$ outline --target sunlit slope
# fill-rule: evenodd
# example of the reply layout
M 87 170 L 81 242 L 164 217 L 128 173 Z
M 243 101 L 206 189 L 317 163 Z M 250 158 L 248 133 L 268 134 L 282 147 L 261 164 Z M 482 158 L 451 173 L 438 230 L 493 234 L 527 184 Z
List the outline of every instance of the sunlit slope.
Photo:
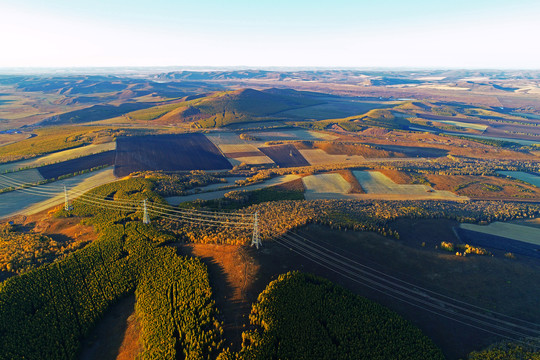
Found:
M 146 109 L 129 113 L 129 117 L 134 120 L 155 121 L 168 124 L 192 122 L 197 127 L 222 127 L 233 123 L 253 121 L 287 119 L 278 113 L 288 110 L 320 104 L 320 101 L 306 93 L 287 90 L 279 90 L 273 89 L 261 91 L 250 89 L 241 90 L 220 92 L 194 99 L 187 99 L 181 102 Z

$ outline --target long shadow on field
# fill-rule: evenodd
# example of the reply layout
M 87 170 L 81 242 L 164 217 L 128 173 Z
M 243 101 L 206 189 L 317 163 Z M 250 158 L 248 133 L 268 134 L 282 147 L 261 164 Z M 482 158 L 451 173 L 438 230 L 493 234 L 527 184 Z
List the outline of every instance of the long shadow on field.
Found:
M 176 244 L 179 254 L 192 256 L 200 258 L 207 266 L 213 293 L 220 314 L 218 319 L 224 323 L 224 338 L 227 346 L 234 350 L 239 350 L 241 345 L 244 326 L 248 324 L 248 317 L 252 303 L 257 297 L 259 292 L 254 292 L 251 285 L 258 269 L 249 250 L 239 246 L 204 244 Z

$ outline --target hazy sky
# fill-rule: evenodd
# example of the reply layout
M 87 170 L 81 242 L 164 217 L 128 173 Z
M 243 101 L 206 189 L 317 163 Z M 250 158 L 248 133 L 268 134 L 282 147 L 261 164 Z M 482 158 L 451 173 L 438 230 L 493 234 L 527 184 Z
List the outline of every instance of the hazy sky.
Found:
M 205 0 L 0 0 L 0 67 L 129 66 L 294 66 L 347 67 L 540 68 L 540 0 L 335 0 L 331 1 L 303 0 L 231 0 L 225 1 Z

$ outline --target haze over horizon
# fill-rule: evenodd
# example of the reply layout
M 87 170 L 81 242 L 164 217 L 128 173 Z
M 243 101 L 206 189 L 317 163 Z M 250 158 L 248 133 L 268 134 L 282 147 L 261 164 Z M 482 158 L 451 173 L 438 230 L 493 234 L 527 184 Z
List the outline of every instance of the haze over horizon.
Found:
M 460 0 L 450 2 L 418 0 L 406 1 L 388 0 L 379 2 L 338 0 L 331 2 L 301 0 L 291 4 L 281 0 L 254 3 L 238 0 L 222 3 L 215 1 L 193 2 L 158 0 L 151 4 L 141 1 L 117 0 L 113 2 L 52 0 L 45 3 L 34 0 L 7 1 L 0 0 L 0 31 L 8 36 L 0 37 L 0 67 L 202 66 L 281 67 L 355 67 L 537 69 L 540 50 L 534 41 L 534 35 L 540 33 L 540 2 L 532 0 L 482 0 L 471 2 Z

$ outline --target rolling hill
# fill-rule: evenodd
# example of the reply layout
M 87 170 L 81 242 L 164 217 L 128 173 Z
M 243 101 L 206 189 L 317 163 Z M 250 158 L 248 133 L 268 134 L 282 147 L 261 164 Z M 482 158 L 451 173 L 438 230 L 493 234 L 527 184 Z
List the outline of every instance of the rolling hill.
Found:
M 158 106 L 128 114 L 133 120 L 156 120 L 157 122 L 170 124 L 191 122 L 197 127 L 205 128 L 226 126 L 233 123 L 270 120 L 285 120 L 289 118 L 278 114 L 284 111 L 321 104 L 321 100 L 311 93 L 288 90 L 271 89 L 260 91 L 252 89 L 240 89 L 242 90 L 219 92 L 198 98 L 183 101 L 163 106 Z

